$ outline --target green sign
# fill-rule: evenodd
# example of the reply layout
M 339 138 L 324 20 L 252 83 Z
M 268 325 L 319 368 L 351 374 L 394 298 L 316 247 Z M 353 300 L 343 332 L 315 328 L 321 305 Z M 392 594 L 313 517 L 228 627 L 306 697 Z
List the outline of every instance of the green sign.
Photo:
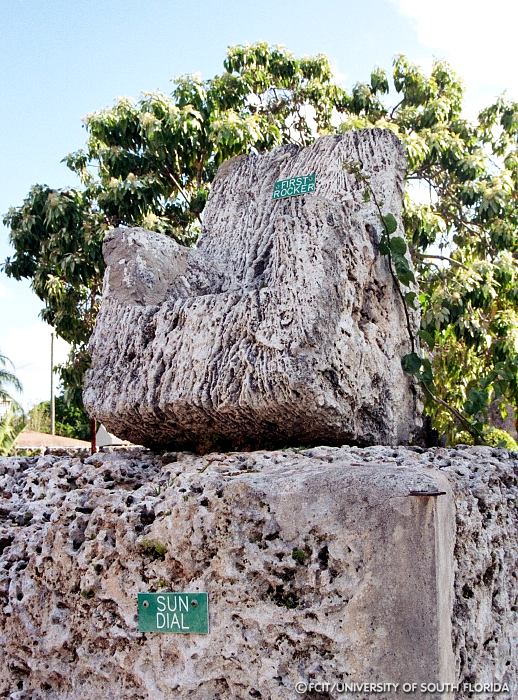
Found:
M 304 176 L 299 176 L 287 179 L 277 181 L 274 186 L 273 195 L 272 199 L 278 199 L 310 193 L 315 191 L 316 183 L 316 173 Z
M 138 593 L 138 623 L 140 632 L 154 632 L 188 634 L 208 634 L 209 630 L 208 605 L 208 593 L 182 593 L 176 592 L 174 593 Z

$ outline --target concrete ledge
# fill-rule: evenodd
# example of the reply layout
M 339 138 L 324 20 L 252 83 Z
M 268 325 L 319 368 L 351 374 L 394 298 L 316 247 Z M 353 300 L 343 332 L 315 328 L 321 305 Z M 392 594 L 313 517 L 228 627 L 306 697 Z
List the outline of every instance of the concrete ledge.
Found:
M 300 451 L 213 454 L 200 457 L 187 453 L 159 455 L 137 450 L 96 455 L 87 459 L 54 456 L 0 459 L 0 550 L 1 641 L 0 694 L 10 698 L 201 698 L 295 698 L 297 682 L 400 683 L 398 693 L 384 692 L 377 697 L 470 697 L 465 693 L 401 693 L 402 683 L 516 682 L 510 647 L 513 633 L 512 572 L 517 569 L 511 499 L 516 490 L 516 458 L 506 451 L 487 448 L 439 449 L 323 447 Z M 136 616 L 137 591 L 209 591 L 211 632 L 206 636 L 139 633 Z M 366 697 L 362 694 L 341 694 L 329 687 L 326 694 L 307 693 L 306 697 Z

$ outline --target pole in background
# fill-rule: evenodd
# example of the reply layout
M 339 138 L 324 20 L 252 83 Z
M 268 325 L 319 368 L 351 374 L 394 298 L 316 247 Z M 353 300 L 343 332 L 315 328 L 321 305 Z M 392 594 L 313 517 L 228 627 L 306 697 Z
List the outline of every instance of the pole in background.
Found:
M 55 407 L 54 384 L 54 337 L 55 335 L 53 330 L 51 333 L 51 362 L 50 391 L 50 410 L 51 430 L 51 434 L 55 436 Z

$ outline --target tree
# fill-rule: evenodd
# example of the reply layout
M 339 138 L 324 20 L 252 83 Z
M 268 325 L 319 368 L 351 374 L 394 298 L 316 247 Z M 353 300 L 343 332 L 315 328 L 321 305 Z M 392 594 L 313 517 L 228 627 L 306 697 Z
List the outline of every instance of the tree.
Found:
M 16 255 L 4 263 L 7 275 L 30 278 L 36 292 L 46 304 L 42 316 L 73 346 L 72 361 L 61 373 L 69 396 L 78 392 L 88 359 L 85 348 L 98 308 L 103 268 L 101 242 L 107 228 L 118 225 L 137 225 L 164 232 L 185 245 L 195 241 L 200 231 L 201 214 L 218 164 L 237 154 L 264 151 L 282 143 L 308 144 L 318 135 L 371 126 L 393 129 L 405 144 L 408 160 L 408 182 L 429 188 L 426 204 L 411 198 L 416 188 L 409 187 L 405 205 L 405 228 L 420 284 L 423 319 L 420 336 L 433 366 L 435 382 L 431 384 L 438 398 L 470 416 L 477 431 L 485 428 L 489 403 L 499 401 L 503 411 L 518 404 L 517 350 L 518 330 L 516 268 L 515 262 L 517 218 L 515 196 L 518 176 L 516 138 L 518 131 L 518 106 L 499 99 L 471 123 L 462 117 L 462 85 L 448 65 L 437 61 L 428 77 L 401 55 L 395 59 L 392 78 L 394 98 L 389 106 L 389 79 L 382 69 L 374 69 L 367 83 L 357 83 L 350 94 L 335 83 L 326 57 L 296 59 L 287 50 L 262 44 L 229 48 L 223 73 L 205 82 L 193 75 L 177 79 L 171 96 L 148 92 L 136 103 L 120 99 L 113 108 L 89 115 L 85 121 L 88 134 L 86 148 L 64 158 L 81 180 L 83 188 L 60 190 L 35 185 L 22 205 L 5 216 Z M 444 406 L 428 399 L 427 408 L 437 428 L 454 442 L 461 430 Z
M 11 361 L 5 356 L 0 353 L 0 404 L 3 403 L 6 407 L 5 411 L 0 412 L 0 457 L 9 454 L 17 435 L 23 427 L 23 413 L 19 404 L 7 390 L 12 388 L 17 391 L 21 391 L 22 387 L 20 382 L 14 373 L 6 369 L 9 364 L 12 365 Z
M 388 92 L 388 81 L 383 71 L 374 70 L 369 84 L 357 84 L 353 90 L 349 113 L 339 129 L 360 128 L 372 125 L 389 128 L 396 132 L 405 145 L 408 161 L 408 182 L 428 185 L 429 201 L 425 204 L 412 202 L 410 188 L 406 196 L 404 223 L 422 294 L 420 298 L 423 315 L 420 336 L 431 355 L 435 379 L 434 389 L 441 400 L 471 416 L 476 430 L 482 430 L 487 422 L 489 403 L 497 400 L 503 413 L 518 404 L 518 292 L 516 268 L 517 233 L 516 187 L 518 179 L 516 137 L 518 133 L 518 105 L 500 99 L 479 114 L 478 123 L 472 124 L 461 117 L 462 89 L 460 81 L 445 63 L 436 62 L 428 79 L 401 55 L 394 62 L 393 82 L 400 100 L 390 109 L 385 107 L 379 98 Z M 459 426 L 443 405 L 428 400 L 427 409 L 436 428 L 453 442 L 459 437 Z
M 104 267 L 101 246 L 106 229 L 119 225 L 139 225 L 163 232 L 186 244 L 194 242 L 200 231 L 200 218 L 211 182 L 220 163 L 230 157 L 244 152 L 265 150 L 289 140 L 297 134 L 304 143 L 310 140 L 311 132 L 301 111 L 303 104 L 312 104 L 319 129 L 329 127 L 332 107 L 341 91 L 331 83 L 331 70 L 326 57 L 297 60 L 285 51 L 259 44 L 251 48 L 239 47 L 229 50 L 223 74 L 206 82 L 190 75 L 177 80 L 172 96 L 149 92 L 136 104 L 120 99 L 112 109 L 89 115 L 85 121 L 88 133 L 86 149 L 70 154 L 64 160 L 82 182 L 84 188 L 56 190 L 44 185 L 34 186 L 21 207 L 11 209 L 5 218 L 16 254 L 5 262 L 5 272 L 16 279 L 29 278 L 36 293 L 45 303 L 41 316 L 73 347 L 70 361 L 61 374 L 68 399 L 80 402 L 81 380 L 88 363 L 85 346 L 97 314 Z
M 90 422 L 88 417 L 83 409 L 65 400 L 64 395 L 55 397 L 55 430 L 57 435 L 83 440 L 90 441 Z M 35 405 L 28 413 L 27 428 L 39 432 L 50 433 L 51 424 L 50 411 L 50 401 L 44 401 Z
M 23 427 L 23 423 L 20 422 L 20 418 L 11 406 L 4 415 L 0 416 L 0 456 L 8 456 L 10 453 L 15 442 L 17 436 Z
M 11 361 L 4 355 L 0 354 L 0 402 L 10 403 L 14 407 L 19 408 L 19 404 L 7 390 L 13 388 L 15 391 L 22 392 L 22 385 L 14 373 L 5 368 L 10 365 L 14 368 Z

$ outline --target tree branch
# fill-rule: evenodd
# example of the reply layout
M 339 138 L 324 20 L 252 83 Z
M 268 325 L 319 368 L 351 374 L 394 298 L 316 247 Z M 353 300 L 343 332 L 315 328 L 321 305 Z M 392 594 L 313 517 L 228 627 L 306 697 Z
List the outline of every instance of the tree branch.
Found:
M 470 270 L 468 267 L 456 260 L 447 256 L 439 255 L 416 253 L 416 256 L 422 260 L 427 259 L 437 259 L 447 261 L 460 267 L 469 272 Z
M 167 171 L 174 185 L 175 185 L 189 207 L 191 203 L 189 198 L 180 184 L 174 175 L 168 167 Z M 203 223 L 199 214 L 195 214 L 197 219 L 201 225 Z
M 421 382 L 421 385 L 432 400 L 436 402 L 448 411 L 457 421 L 460 424 L 480 443 L 485 444 L 484 436 L 457 410 L 442 399 L 434 394 L 424 382 Z
M 405 98 L 403 98 L 393 107 L 390 113 L 390 118 L 391 120 L 394 116 L 396 110 L 401 106 L 404 101 Z

